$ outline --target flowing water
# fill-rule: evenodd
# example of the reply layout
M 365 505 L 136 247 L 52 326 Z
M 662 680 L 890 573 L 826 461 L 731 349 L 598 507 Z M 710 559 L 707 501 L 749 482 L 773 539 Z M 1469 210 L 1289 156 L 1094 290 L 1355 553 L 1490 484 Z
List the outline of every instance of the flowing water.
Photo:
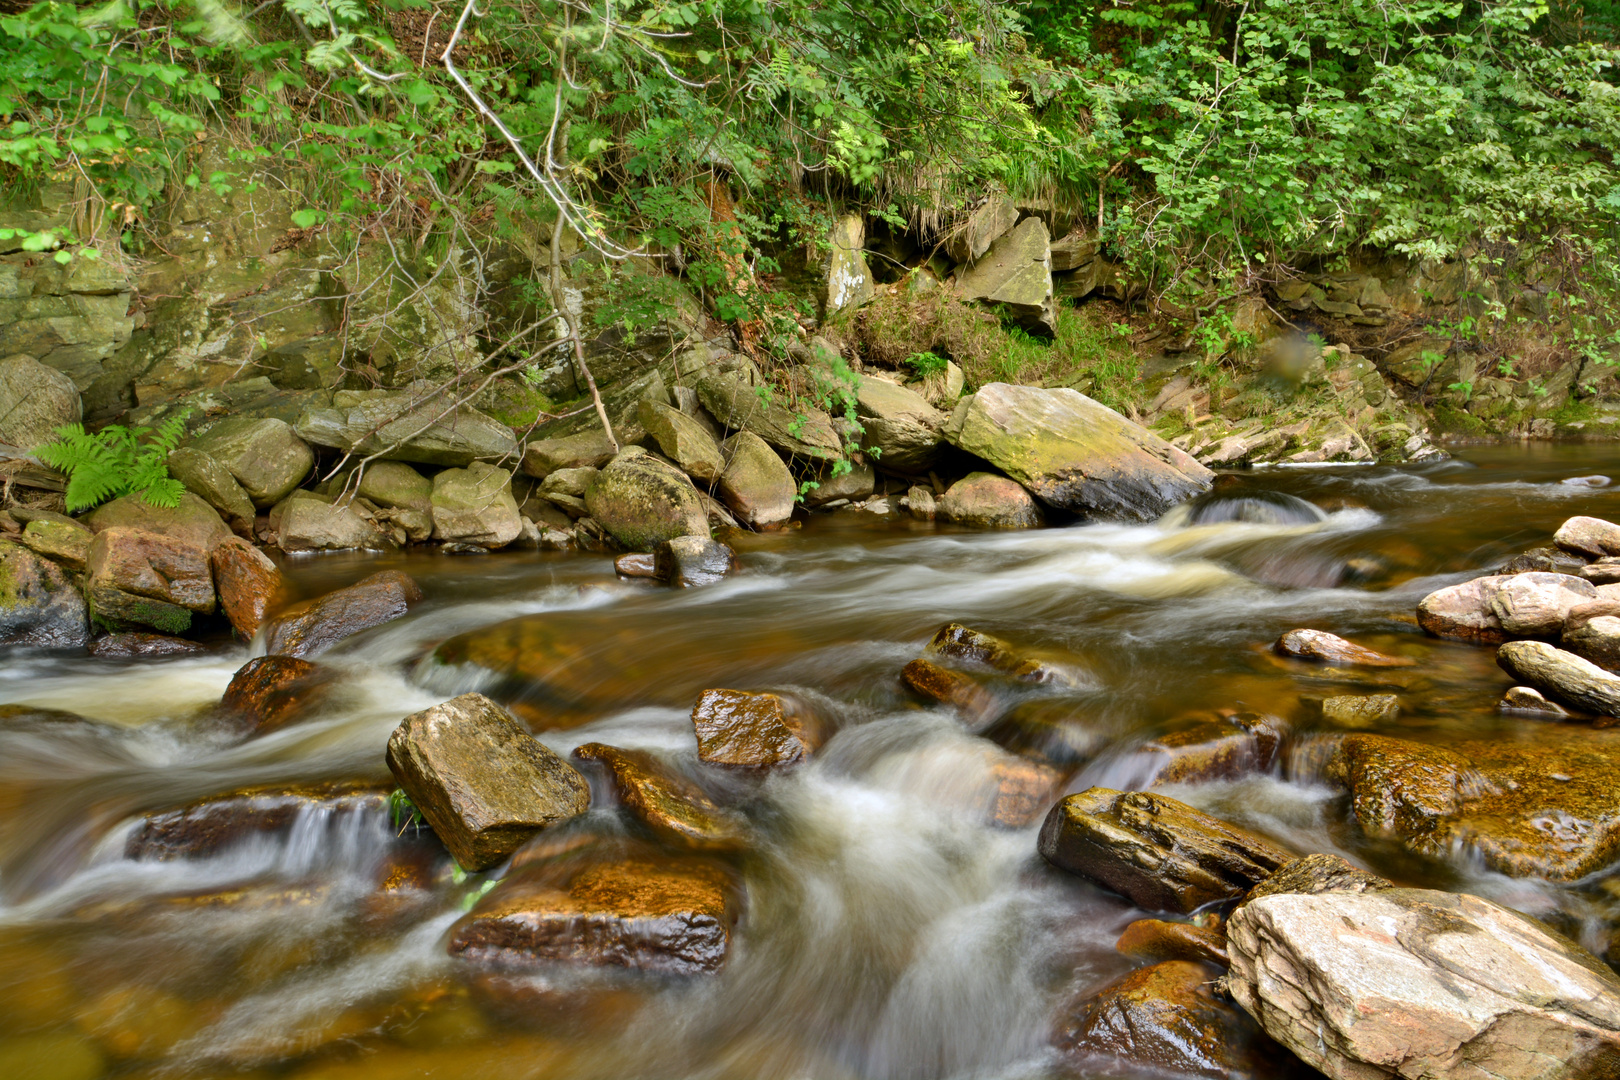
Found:
M 312 596 L 392 565 L 412 573 L 428 597 L 409 617 L 352 639 L 324 658 L 345 676 L 311 720 L 241 743 L 203 721 L 250 649 L 232 645 L 201 658 L 121 663 L 33 653 L 0 658 L 0 701 L 70 711 L 94 722 L 41 718 L 0 727 L 0 1077 L 170 1076 L 672 1078 L 1007 1078 L 1057 1075 L 1064 1067 L 1046 1046 L 1060 1004 L 1131 969 L 1113 941 L 1141 911 L 1041 861 L 1035 831 L 987 824 L 1003 753 L 946 710 L 911 699 L 897 674 L 946 620 L 994 633 L 1062 668 L 1073 684 L 1034 688 L 1022 706 L 1079 721 L 1072 790 L 1152 781 L 1137 746 L 1190 717 L 1229 708 L 1277 714 L 1308 744 L 1311 695 L 1359 691 L 1348 675 L 1282 662 L 1264 647 L 1297 625 L 1326 629 L 1419 663 L 1394 675 L 1404 710 L 1389 732 L 1441 743 L 1462 735 L 1534 741 L 1541 722 L 1503 716 L 1493 650 L 1424 637 L 1412 617 L 1420 597 L 1540 544 L 1570 514 L 1620 514 L 1620 491 L 1562 481 L 1620 471 L 1620 450 L 1561 446 L 1480 449 L 1429 467 L 1257 471 L 1224 479 L 1219 498 L 1153 526 L 1098 525 L 980 534 L 868 514 L 818 515 L 801 529 L 739 542 L 743 572 L 716 586 L 679 592 L 616 580 L 608 556 L 555 554 L 331 556 L 288 563 L 297 590 Z M 388 779 L 382 748 L 403 716 L 476 687 L 508 701 L 559 754 L 589 740 L 653 750 L 748 816 L 754 841 L 736 863 L 746 905 L 720 975 L 681 980 L 556 970 L 496 979 L 446 955 L 445 936 L 484 882 L 458 874 L 432 840 L 396 835 L 380 797 L 312 803 L 286 826 L 182 859 L 126 858 L 126 841 L 142 815 L 251 785 Z M 1565 888 L 1493 875 L 1467 856 L 1424 861 L 1359 834 L 1340 795 L 1297 769 L 1165 790 L 1301 850 L 1338 852 L 1404 883 L 1477 892 L 1549 919 L 1600 952 L 1607 948 L 1620 882 L 1605 874 Z M 699 765 L 688 711 L 706 687 L 791 690 L 815 701 L 837 731 L 808 764 L 753 783 Z M 570 644 L 572 659 L 543 686 L 435 666 L 427 657 L 442 639 L 523 616 Z M 600 790 L 593 811 L 565 829 L 631 831 Z

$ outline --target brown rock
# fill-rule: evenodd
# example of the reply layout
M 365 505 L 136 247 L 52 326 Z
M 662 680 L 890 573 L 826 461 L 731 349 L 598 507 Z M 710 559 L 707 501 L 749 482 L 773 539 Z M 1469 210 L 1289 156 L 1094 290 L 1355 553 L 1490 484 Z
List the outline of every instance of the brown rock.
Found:
M 387 788 L 376 783 L 358 782 L 292 786 L 263 786 L 246 788 L 223 795 L 212 795 L 179 808 L 149 815 L 133 830 L 125 844 L 125 857 L 140 860 L 164 860 L 210 856 L 248 837 L 290 831 L 300 816 L 317 813 L 333 815 L 379 812 L 386 804 Z
M 1573 571 L 1579 576 L 1597 585 L 1620 583 L 1620 557 L 1606 556 Z
M 1500 711 L 1518 713 L 1552 719 L 1564 719 L 1570 716 L 1567 710 L 1555 703 L 1548 700 L 1538 691 L 1531 687 L 1515 686 L 1507 690 L 1499 707 Z
M 1274 873 L 1253 887 L 1239 902 L 1238 907 L 1265 896 L 1288 893 L 1307 894 L 1344 891 L 1362 892 L 1394 888 L 1394 884 L 1386 879 L 1362 870 L 1337 855 L 1319 853 L 1302 857 L 1285 864 Z
M 653 579 L 657 577 L 655 558 L 652 553 L 629 553 L 618 557 L 614 562 L 615 571 L 621 576 L 625 577 Z
M 1045 522 L 1044 513 L 1027 489 L 1014 480 L 991 473 L 974 472 L 952 485 L 936 503 L 936 513 L 946 520 L 971 527 L 1016 529 L 1041 527 Z
M 576 748 L 572 755 L 579 760 L 597 762 L 604 768 L 626 810 L 664 840 L 697 849 L 726 850 L 741 847 L 745 829 L 743 822 L 714 804 L 700 788 L 664 765 L 655 755 L 644 751 L 627 750 L 592 742 Z
M 700 759 L 714 764 L 761 768 L 793 764 L 810 755 L 821 742 L 815 721 L 793 700 L 774 693 L 753 693 L 734 690 L 716 689 L 703 691 L 692 711 Z
M 174 508 L 153 507 L 136 495 L 123 496 L 97 507 L 81 520 L 97 533 L 109 528 L 127 528 L 156 533 L 197 546 L 209 552 L 217 544 L 233 534 L 217 511 L 201 498 L 190 492 L 181 495 L 180 504 Z
M 985 667 L 1024 681 L 1072 685 L 1073 681 L 1065 672 L 1051 664 L 1019 654 L 1010 644 L 1000 639 L 956 623 L 950 623 L 938 630 L 925 649 L 929 653 Z
M 1438 637 L 1485 643 L 1501 643 L 1507 637 L 1497 616 L 1490 606 L 1490 599 L 1500 585 L 1510 579 L 1511 575 L 1491 575 L 1439 590 L 1426 596 L 1419 604 L 1417 614 L 1419 624 L 1425 631 Z
M 386 755 L 389 767 L 414 804 L 464 870 L 479 871 L 500 863 L 535 833 L 584 812 L 589 806 L 589 788 L 582 776 L 524 730 L 503 708 L 476 692 L 406 717 L 390 736 Z
M 263 735 L 286 726 L 317 705 L 326 692 L 328 678 L 317 665 L 291 656 L 271 655 L 253 659 L 235 673 L 220 703 L 221 711 L 233 725 L 250 735 Z
M 198 643 L 164 635 L 144 633 L 122 633 L 104 636 L 93 641 L 87 647 L 90 655 L 100 659 L 158 658 L 176 656 L 194 655 L 206 652 L 206 648 Z
M 1068 772 L 1047 764 L 1014 756 L 1002 756 L 993 763 L 990 772 L 997 786 L 988 816 L 988 824 L 1000 827 L 1016 829 L 1024 828 L 1038 820 L 1047 812 L 1068 776 Z
M 1597 597 L 1596 587 L 1581 577 L 1552 573 L 1529 572 L 1510 576 L 1495 589 L 1490 598 L 1490 605 L 1505 633 L 1511 636 L 1557 636 L 1570 609 L 1588 603 Z
M 718 582 L 738 568 L 735 552 L 727 545 L 706 537 L 687 536 L 674 538 L 660 543 L 654 553 L 656 577 L 678 588 L 696 587 Z
M 994 696 L 976 680 L 966 674 L 943 667 L 926 659 L 919 658 L 908 663 L 901 671 L 901 678 L 909 688 L 925 699 L 957 708 L 969 723 L 987 718 L 995 708 Z
M 1118 892 L 1142 908 L 1189 913 L 1209 902 L 1238 897 L 1295 856 L 1267 839 L 1214 818 L 1171 798 L 1143 792 L 1121 793 L 1100 787 L 1063 798 L 1048 814 L 1039 839 L 1039 852 L 1056 866 Z
M 1379 667 L 1400 667 L 1411 666 L 1416 662 L 1410 659 L 1390 656 L 1362 647 L 1330 633 L 1316 630 L 1300 629 L 1283 634 L 1276 644 L 1277 651 L 1285 655 L 1327 664 Z
M 1567 613 L 1561 632 L 1561 644 L 1567 650 L 1611 672 L 1620 672 L 1620 604 L 1610 599 L 1603 598 L 1592 602 L 1572 607 Z
M 1365 729 L 1391 723 L 1399 717 L 1400 709 L 1398 696 L 1391 694 L 1373 695 L 1343 695 L 1326 698 L 1321 704 L 1323 719 L 1342 728 Z
M 1137 753 L 1149 760 L 1154 785 L 1229 779 L 1270 769 L 1288 725 L 1278 718 L 1255 713 L 1232 713 L 1217 719 L 1207 720 L 1157 738 L 1143 745 Z
M 198 613 L 210 613 L 215 609 L 216 598 L 207 550 L 183 540 L 128 528 L 110 528 L 97 533 L 91 545 L 87 568 L 87 588 L 93 595 L 98 589 L 111 588 L 135 596 L 159 600 Z
M 354 585 L 290 607 L 266 625 L 266 648 L 268 653 L 303 657 L 316 655 L 348 637 L 406 615 L 410 604 L 423 598 L 420 589 L 410 577 L 399 571 L 382 571 L 362 579 Z
M 221 608 L 237 634 L 251 641 L 265 621 L 268 611 L 280 602 L 284 583 L 280 571 L 274 562 L 249 542 L 239 537 L 232 537 L 220 543 L 209 556 Z
M 1018 755 L 1032 758 L 1071 770 L 1093 758 L 1106 744 L 1107 736 L 1094 725 L 1088 724 L 1073 702 L 1058 698 L 1037 697 L 1016 703 L 981 733 L 983 737 Z
M 1590 559 L 1620 555 L 1620 526 L 1602 519 L 1578 516 L 1566 520 L 1554 536 L 1554 542 L 1559 548 Z
M 1574 707 L 1602 716 L 1620 716 L 1620 677 L 1575 654 L 1541 641 L 1511 641 L 1498 648 L 1497 663 L 1517 681 L 1534 687 L 1551 697 Z
M 1223 967 L 1228 964 L 1224 931 L 1218 927 L 1206 927 L 1188 923 L 1143 918 L 1128 925 L 1116 943 L 1116 950 L 1132 958 L 1152 962 L 1179 960 L 1208 963 Z

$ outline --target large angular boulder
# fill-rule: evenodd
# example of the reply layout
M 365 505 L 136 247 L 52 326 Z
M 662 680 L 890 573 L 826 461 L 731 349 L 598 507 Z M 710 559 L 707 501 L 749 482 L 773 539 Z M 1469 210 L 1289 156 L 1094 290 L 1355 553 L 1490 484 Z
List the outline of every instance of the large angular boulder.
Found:
M 386 762 L 403 789 L 463 869 L 477 872 L 502 862 L 535 833 L 585 812 L 590 803 L 589 785 L 579 773 L 527 733 L 505 710 L 481 694 L 467 694 L 405 718 L 389 738 Z
M 1434 891 L 1400 890 L 1269 895 L 1244 904 L 1228 922 L 1229 993 L 1274 1039 L 1334 1080 L 1388 1077 L 1406 1080 L 1594 1080 L 1620 1075 L 1620 978 L 1594 957 L 1535 921 L 1482 898 Z
M 968 527 L 1006 529 L 1037 528 L 1045 524 L 1044 514 L 1027 489 L 1017 482 L 1004 476 L 981 471 L 971 473 L 951 486 L 936 503 L 936 513 L 945 520 Z
M 63 648 L 83 646 L 89 640 L 89 624 L 85 600 L 68 575 L 59 566 L 16 543 L 0 541 L 0 646 Z
M 726 464 L 719 443 L 704 424 L 687 413 L 656 401 L 642 400 L 638 407 L 639 420 L 662 452 L 697 483 L 707 485 L 719 480 Z
M 194 447 L 179 447 L 168 456 L 167 463 L 170 475 L 181 482 L 186 488 L 212 506 L 238 535 L 251 535 L 256 508 L 252 499 L 227 468 L 210 455 Z
M 1004 306 L 1028 328 L 1050 335 L 1056 331 L 1048 229 L 1039 218 L 1029 217 L 994 242 L 983 256 L 957 273 L 956 292 L 965 301 L 981 301 Z
M 431 499 L 434 538 L 444 542 L 471 544 L 487 548 L 501 548 L 514 541 L 522 530 L 522 519 L 512 492 L 510 475 L 502 468 L 475 461 L 462 469 L 445 469 L 433 478 Z
M 1534 687 L 1555 700 L 1600 715 L 1620 715 L 1620 677 L 1577 655 L 1542 641 L 1514 641 L 1503 644 L 1498 650 L 1497 663 L 1519 682 Z
M 865 224 L 858 214 L 846 214 L 838 219 L 830 229 L 828 254 L 823 267 L 822 310 L 824 318 L 829 318 L 844 310 L 852 310 L 870 302 L 876 295 L 875 282 L 864 256 Z
M 799 702 L 779 694 L 718 689 L 703 691 L 691 712 L 701 761 L 734 767 L 767 768 L 794 764 L 809 756 L 822 740 L 817 721 Z
M 246 540 L 235 536 L 215 547 L 209 556 L 220 606 L 236 633 L 244 639 L 251 640 L 263 624 L 270 609 L 280 601 L 283 585 L 280 570 L 272 560 Z
M 752 432 L 787 458 L 811 461 L 836 461 L 844 456 L 842 441 L 827 415 L 815 407 L 802 403 L 796 405 L 779 401 L 781 395 L 767 386 L 753 386 L 734 374 L 714 371 L 701 376 L 696 387 L 701 403 L 716 420 L 730 430 Z
M 702 790 L 647 751 L 623 749 L 595 742 L 581 745 L 572 752 L 576 759 L 600 764 L 609 779 L 623 808 L 664 841 L 701 850 L 726 850 L 740 847 L 745 831 L 744 821 L 715 804 Z
M 992 195 L 968 216 L 967 221 L 953 231 L 946 243 L 946 252 L 952 260 L 958 263 L 971 263 L 982 257 L 994 242 L 1011 230 L 1018 222 L 1019 212 L 1015 204 L 1004 195 Z
M 1214 818 L 1176 800 L 1143 792 L 1126 793 L 1095 787 L 1066 798 L 1053 807 L 1042 826 L 1038 845 L 1041 855 L 1057 866 L 1119 893 L 1142 908 L 1190 913 L 1209 902 L 1237 898 L 1295 856 L 1263 837 Z
M 334 396 L 332 408 L 308 408 L 299 418 L 294 430 L 308 442 L 364 456 L 380 453 L 386 459 L 465 468 L 472 461 L 497 462 L 518 456 L 520 449 L 511 429 L 468 405 L 456 405 L 444 396 L 412 392 L 341 392 Z
M 192 613 L 212 614 L 217 603 L 209 551 L 185 540 L 135 529 L 109 528 L 97 533 L 91 543 L 87 564 L 85 590 L 93 618 L 109 625 L 142 624 L 171 634 L 189 629 Z
M 742 431 L 728 438 L 721 447 L 725 467 L 719 478 L 719 495 L 742 524 L 755 529 L 778 524 L 790 519 L 795 501 L 796 488 L 786 464 L 764 440 L 750 432 Z
M 271 418 L 258 419 L 237 417 L 219 420 L 201 434 L 190 440 L 187 445 L 215 460 L 229 471 L 258 508 L 266 509 L 283 499 L 303 481 L 314 463 L 313 452 L 285 421 Z
M 362 514 L 354 503 L 339 504 L 327 502 L 319 498 L 291 498 L 278 505 L 280 512 L 275 518 L 276 544 L 285 552 L 337 551 L 358 549 L 387 550 L 395 546 L 392 540 L 373 519 Z
M 681 536 L 709 536 L 708 520 L 697 491 L 683 472 L 638 448 L 631 448 L 610 461 L 591 482 L 584 499 L 591 517 L 627 549 L 650 552 L 659 542 Z
M 108 528 L 120 527 L 155 533 L 186 542 L 210 551 L 233 534 L 216 510 L 204 500 L 191 492 L 182 494 L 178 507 L 171 508 L 152 506 L 136 495 L 123 496 L 106 503 L 92 511 L 82 519 L 95 533 Z
M 410 604 L 422 599 L 421 590 L 410 577 L 399 571 L 382 571 L 362 579 L 354 585 L 293 606 L 276 616 L 265 628 L 266 653 L 305 657 L 317 655 L 345 638 L 404 616 Z
M 706 537 L 688 536 L 661 542 L 654 551 L 653 576 L 678 588 L 696 587 L 718 582 L 735 570 L 737 565 L 735 552 L 727 545 Z
M 1105 406 L 1070 389 L 1051 390 L 993 382 L 959 403 L 943 430 L 947 441 L 994 464 L 1049 505 L 1089 516 L 1143 520 L 1155 519 L 1176 504 L 1209 489 L 1214 475 L 1186 454 Z
M 864 428 L 862 447 L 875 455 L 878 462 L 886 468 L 905 473 L 923 474 L 936 463 L 943 443 L 942 429 L 947 417 L 914 390 L 872 377 L 864 377 L 856 392 L 856 412 Z
M 72 380 L 62 373 L 25 354 L 18 354 L 0 360 L 0 442 L 27 452 L 53 440 L 56 427 L 78 423 L 83 415 L 80 393 Z

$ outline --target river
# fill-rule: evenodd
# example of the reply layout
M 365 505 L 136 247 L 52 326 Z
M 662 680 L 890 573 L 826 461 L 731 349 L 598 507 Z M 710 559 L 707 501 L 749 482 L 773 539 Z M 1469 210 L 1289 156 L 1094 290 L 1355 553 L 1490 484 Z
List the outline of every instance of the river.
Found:
M 125 662 L 20 652 L 0 659 L 0 701 L 73 712 L 92 721 L 0 725 L 0 1077 L 81 1080 L 99 1076 L 479 1077 L 884 1080 L 1045 1077 L 1063 1072 L 1047 1041 L 1059 1004 L 1132 968 L 1113 943 L 1140 910 L 1040 860 L 1036 830 L 987 824 L 999 750 L 944 709 L 914 700 L 897 674 L 949 620 L 998 635 L 1066 671 L 1072 685 L 1041 687 L 1031 707 L 1065 715 L 1080 764 L 1065 790 L 1149 783 L 1137 746 L 1193 716 L 1228 708 L 1273 714 L 1294 723 L 1293 749 L 1268 773 L 1163 790 L 1303 852 L 1334 851 L 1402 883 L 1473 892 L 1547 919 L 1602 956 L 1620 919 L 1620 878 L 1609 872 L 1567 887 L 1499 876 L 1467 854 L 1429 861 L 1360 834 L 1339 795 L 1308 768 L 1312 697 L 1344 689 L 1345 674 L 1280 661 L 1266 646 L 1292 627 L 1316 627 L 1418 662 L 1395 677 L 1403 714 L 1382 729 L 1416 740 L 1535 740 L 1545 724 L 1496 710 L 1508 682 L 1488 648 L 1427 638 L 1414 623 L 1419 598 L 1544 543 L 1569 515 L 1620 516 L 1620 489 L 1564 482 L 1601 473 L 1620 481 L 1620 450 L 1538 444 L 1460 450 L 1457 460 L 1425 466 L 1257 470 L 1222 478 L 1223 500 L 1286 492 L 1325 511 L 1324 520 L 1284 524 L 1096 525 L 984 534 L 872 514 L 815 515 L 802 528 L 738 541 L 742 571 L 717 586 L 681 591 L 616 579 L 609 556 L 547 553 L 312 557 L 283 564 L 299 594 L 314 596 L 386 567 L 411 573 L 427 597 L 408 617 L 354 638 L 321 659 L 344 675 L 313 718 L 245 743 L 205 719 L 250 648 L 228 644 L 202 658 Z M 313 804 L 286 827 L 186 859 L 127 858 L 126 840 L 144 814 L 251 785 L 388 779 L 383 745 L 402 716 L 479 687 L 509 703 L 558 754 L 590 741 L 653 750 L 747 815 L 754 841 L 736 863 L 747 902 L 722 973 L 676 980 L 555 970 L 495 979 L 446 954 L 445 936 L 486 880 L 457 874 L 431 841 L 398 835 L 379 799 Z M 836 732 L 805 766 L 749 782 L 699 765 L 689 713 L 696 694 L 709 687 L 793 690 L 833 719 Z M 543 684 L 436 666 L 430 652 L 448 637 L 521 617 L 571 644 Z M 600 797 L 571 829 L 626 830 L 623 817 Z

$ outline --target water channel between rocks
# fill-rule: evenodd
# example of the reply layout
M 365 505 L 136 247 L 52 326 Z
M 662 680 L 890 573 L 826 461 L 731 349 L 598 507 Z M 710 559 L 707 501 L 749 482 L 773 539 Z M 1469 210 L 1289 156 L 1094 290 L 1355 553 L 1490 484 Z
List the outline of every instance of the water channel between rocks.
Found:
M 0 658 L 0 701 L 67 710 L 100 722 L 0 728 L 0 1078 L 21 1061 L 42 1079 L 110 1076 L 692 1078 L 924 1078 L 1072 1076 L 1047 1047 L 1060 1004 L 1131 969 L 1113 943 L 1140 910 L 1040 860 L 1036 830 L 989 825 L 1003 752 L 944 709 L 918 703 L 897 676 L 941 624 L 954 620 L 997 635 L 1069 672 L 1074 687 L 1025 689 L 1026 707 L 1077 720 L 1085 759 L 1065 788 L 1142 786 L 1154 778 L 1136 747 L 1192 717 L 1224 709 L 1274 714 L 1293 723 L 1293 748 L 1271 772 L 1162 790 L 1302 852 L 1336 852 L 1401 883 L 1476 893 L 1545 919 L 1603 957 L 1620 922 L 1620 877 L 1608 870 L 1568 886 L 1495 875 L 1468 851 L 1428 860 L 1360 834 L 1341 795 L 1312 774 L 1305 749 L 1324 723 L 1310 702 L 1333 693 L 1396 692 L 1402 714 L 1374 729 L 1421 741 L 1537 741 L 1549 727 L 1496 710 L 1508 680 L 1488 647 L 1435 640 L 1418 631 L 1413 610 L 1422 596 L 1544 543 L 1569 515 L 1620 516 L 1620 491 L 1560 483 L 1593 473 L 1620 477 L 1620 450 L 1544 445 L 1464 451 L 1459 460 L 1422 467 L 1258 471 L 1228 478 L 1226 492 L 1286 491 L 1328 511 L 1320 524 L 1099 525 L 981 534 L 870 514 L 814 516 L 802 529 L 740 541 L 742 572 L 715 586 L 681 591 L 616 579 L 606 555 L 316 557 L 286 564 L 297 591 L 312 597 L 385 567 L 407 570 L 427 595 L 409 617 L 352 639 L 321 659 L 346 673 L 312 719 L 242 744 L 198 723 L 251 653 L 243 646 L 199 658 L 124 663 L 20 652 Z M 251 785 L 367 780 L 390 786 L 383 744 L 403 716 L 473 688 L 503 700 L 561 755 L 588 741 L 654 751 L 748 818 L 751 844 L 732 860 L 745 897 L 732 951 L 719 975 L 679 979 L 552 970 L 496 977 L 446 954 L 446 937 L 485 879 L 463 879 L 433 842 L 397 837 L 381 799 L 318 804 L 282 830 L 221 844 L 204 858 L 128 859 L 125 842 L 141 815 Z M 699 764 L 689 715 L 695 695 L 710 687 L 789 690 L 815 702 L 837 731 L 807 764 L 747 781 Z M 1293 627 L 1323 628 L 1417 665 L 1370 675 L 1282 661 L 1267 646 Z M 524 616 L 513 671 L 500 680 L 431 662 L 441 640 Z M 564 829 L 607 834 L 632 830 L 601 789 L 591 812 Z

